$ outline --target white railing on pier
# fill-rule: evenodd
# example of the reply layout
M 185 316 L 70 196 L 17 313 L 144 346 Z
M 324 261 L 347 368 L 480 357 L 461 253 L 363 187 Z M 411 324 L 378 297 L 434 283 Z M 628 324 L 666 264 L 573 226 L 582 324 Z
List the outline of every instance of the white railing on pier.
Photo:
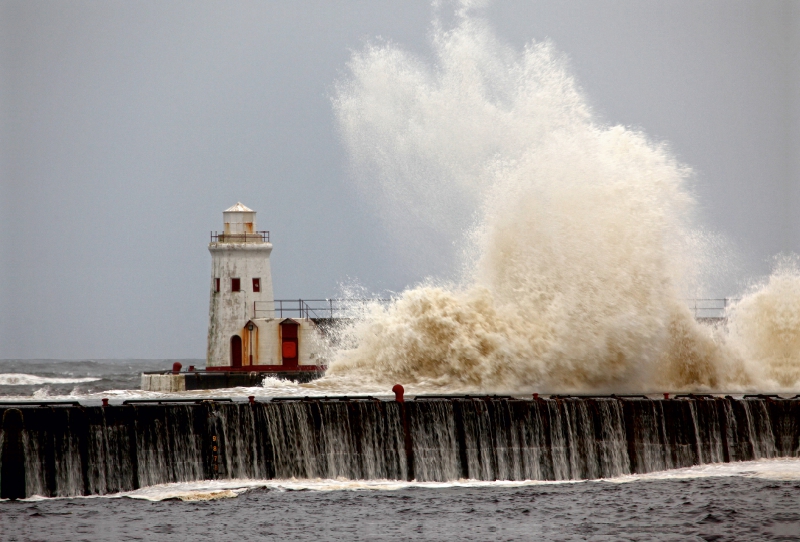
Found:
M 318 319 L 357 318 L 364 315 L 371 305 L 378 304 L 385 307 L 391 303 L 391 299 L 385 298 L 332 298 L 328 299 L 280 299 L 273 302 L 254 301 L 253 313 L 255 318 L 311 318 Z M 728 308 L 739 298 L 699 298 L 685 300 L 696 319 L 725 319 Z
M 365 314 L 370 305 L 377 304 L 384 306 L 388 305 L 392 300 L 385 298 L 333 298 L 329 299 L 296 299 L 290 300 L 284 299 L 274 300 L 274 303 L 259 301 L 254 301 L 254 318 L 306 318 L 323 319 L 346 318 L 356 318 Z
M 739 298 L 700 298 L 696 299 L 687 299 L 690 308 L 693 312 L 695 318 L 700 318 L 721 319 L 726 317 L 729 307 L 737 301 L 739 301 Z

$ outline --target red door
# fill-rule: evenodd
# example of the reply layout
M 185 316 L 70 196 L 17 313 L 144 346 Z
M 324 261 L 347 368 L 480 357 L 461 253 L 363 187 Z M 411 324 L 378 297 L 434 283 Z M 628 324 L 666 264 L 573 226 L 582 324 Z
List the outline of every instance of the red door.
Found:
M 287 368 L 296 368 L 299 362 L 298 335 L 299 324 L 291 320 L 287 320 L 281 323 L 281 349 L 283 366 Z
M 231 339 L 230 353 L 231 357 L 230 363 L 231 367 L 236 368 L 242 368 L 242 341 L 240 336 L 234 335 Z

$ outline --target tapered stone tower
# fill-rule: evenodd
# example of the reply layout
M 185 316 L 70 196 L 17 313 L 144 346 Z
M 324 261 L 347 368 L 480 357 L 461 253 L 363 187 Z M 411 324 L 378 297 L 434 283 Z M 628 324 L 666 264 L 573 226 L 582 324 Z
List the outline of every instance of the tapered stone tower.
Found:
M 237 368 L 242 366 L 244 354 L 242 338 L 244 325 L 255 317 L 256 306 L 273 308 L 274 299 L 270 263 L 271 245 L 268 231 L 256 231 L 256 212 L 238 203 L 223 212 L 224 232 L 212 232 L 209 247 L 212 259 L 207 357 L 207 367 L 217 367 L 228 366 Z

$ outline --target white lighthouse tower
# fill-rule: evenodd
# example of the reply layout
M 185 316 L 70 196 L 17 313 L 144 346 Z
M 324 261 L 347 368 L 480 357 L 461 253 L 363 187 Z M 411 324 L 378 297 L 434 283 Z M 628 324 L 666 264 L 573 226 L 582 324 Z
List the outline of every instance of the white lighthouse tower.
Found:
M 142 373 L 142 390 L 166 392 L 259 385 L 266 376 L 306 381 L 319 377 L 326 368 L 327 343 L 317 326 L 317 320 L 332 321 L 332 308 L 329 317 L 317 315 L 316 310 L 326 311 L 320 307 L 313 309 L 304 300 L 291 300 L 294 305 L 275 307 L 270 262 L 272 247 L 268 231 L 256 231 L 255 212 L 239 202 L 223 212 L 224 231 L 212 232 L 209 248 L 212 260 L 206 370 L 196 370 L 192 365 L 183 373 L 179 363 L 174 364 L 172 371 Z
M 239 203 L 223 212 L 224 231 L 212 233 L 209 248 L 212 259 L 212 264 L 207 357 L 207 367 L 226 367 L 236 368 L 251 364 L 245 356 L 250 350 L 243 342 L 243 329 L 250 320 L 256 317 L 257 306 L 273 308 L 274 299 L 270 263 L 271 244 L 268 231 L 256 231 L 256 212 Z

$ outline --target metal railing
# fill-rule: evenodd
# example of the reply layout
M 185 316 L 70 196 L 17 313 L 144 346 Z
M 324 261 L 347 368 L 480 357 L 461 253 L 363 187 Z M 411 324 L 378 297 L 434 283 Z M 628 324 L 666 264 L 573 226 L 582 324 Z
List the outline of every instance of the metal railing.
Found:
M 332 299 L 297 299 L 289 300 L 283 299 L 275 300 L 272 305 L 266 301 L 254 301 L 254 318 L 317 318 L 322 319 L 345 318 L 354 318 L 364 313 L 369 305 L 375 303 L 385 306 L 389 304 L 391 300 L 382 298 L 336 298 Z
M 384 307 L 390 303 L 392 299 L 384 298 L 334 298 L 330 299 L 282 299 L 276 300 L 272 303 L 265 301 L 253 301 L 254 318 L 324 318 L 328 319 L 341 318 L 354 318 L 364 314 L 370 304 L 377 303 Z M 740 298 L 707 298 L 703 299 L 685 299 L 695 318 L 721 319 L 726 317 L 728 308 Z
M 250 242 L 270 242 L 270 231 L 257 231 L 250 233 L 227 234 L 223 232 L 211 231 L 210 234 L 210 242 L 214 243 L 215 242 L 245 243 Z
M 707 299 L 687 299 L 690 309 L 693 313 L 695 318 L 702 318 L 721 319 L 726 317 L 728 308 L 735 302 L 741 298 L 709 298 Z

